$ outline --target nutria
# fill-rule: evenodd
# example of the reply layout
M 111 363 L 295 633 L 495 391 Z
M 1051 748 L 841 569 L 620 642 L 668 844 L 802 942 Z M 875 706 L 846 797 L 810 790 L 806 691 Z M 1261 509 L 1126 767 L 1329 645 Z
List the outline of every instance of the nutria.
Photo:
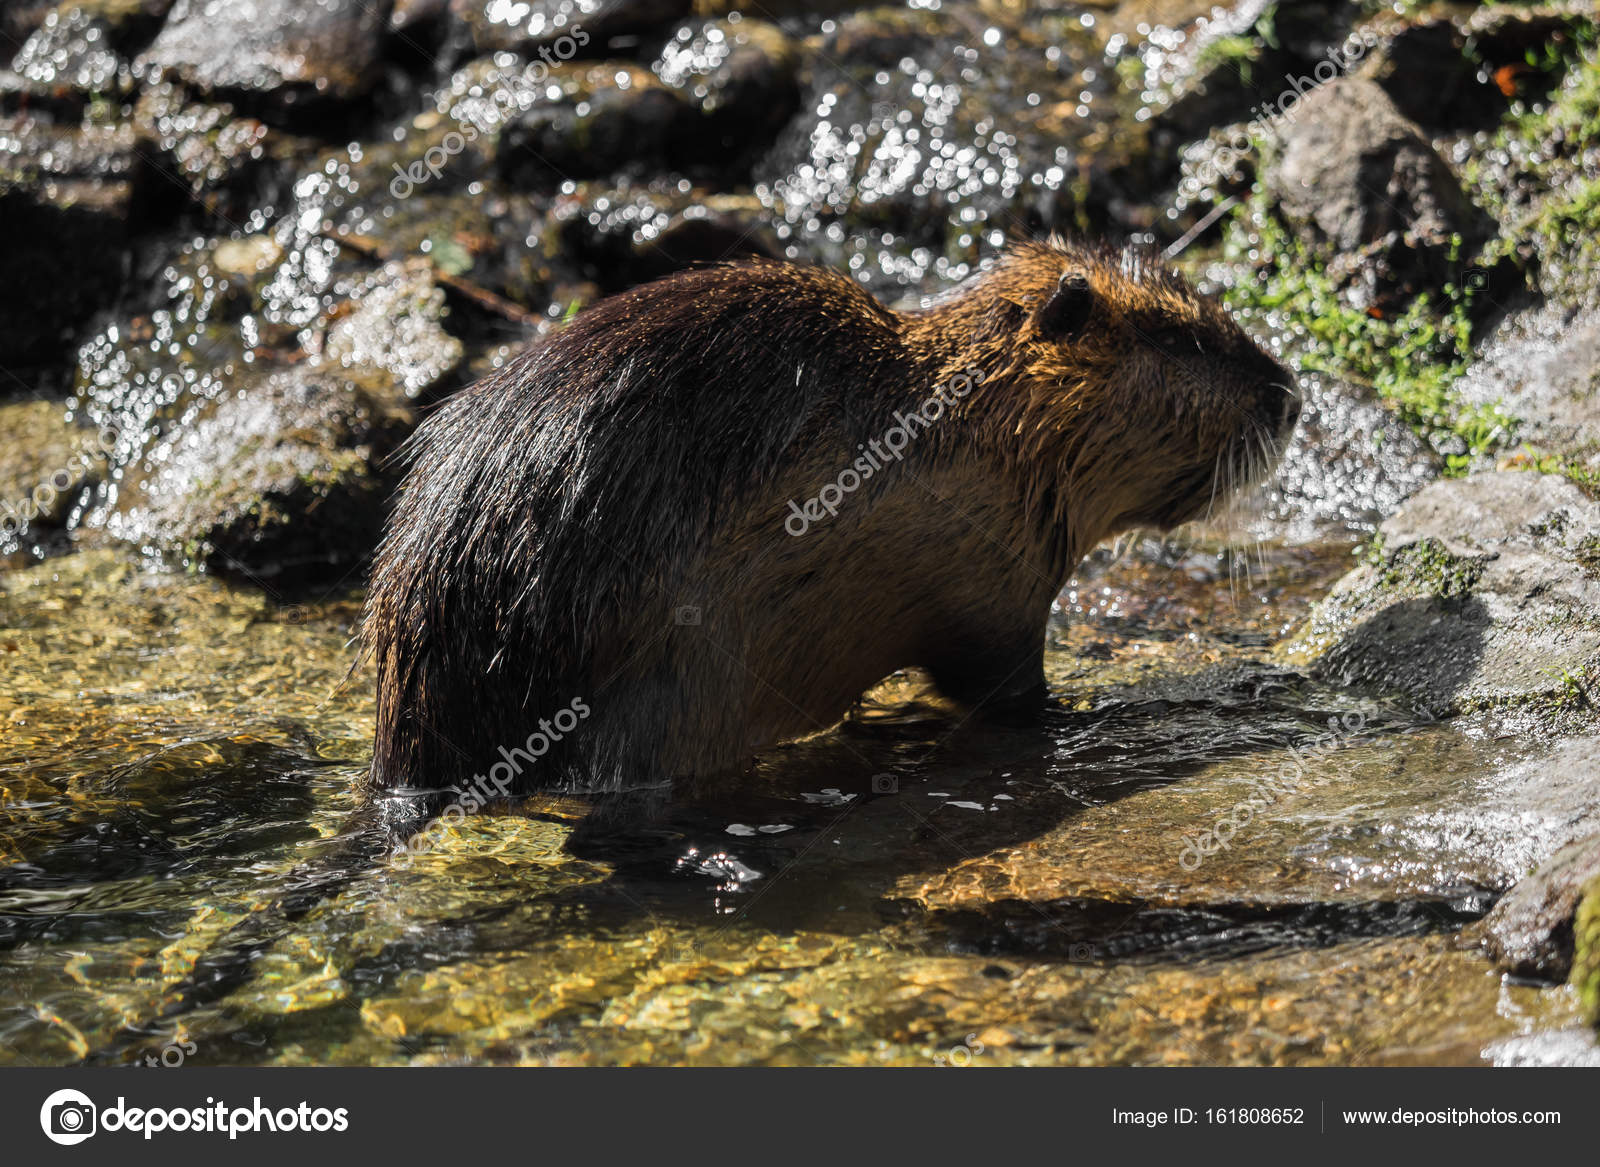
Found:
M 968 707 L 1024 715 L 1044 704 L 1043 651 L 1048 610 L 1082 555 L 1126 528 L 1181 525 L 1268 472 L 1300 412 L 1290 375 L 1211 301 L 1160 264 L 1131 251 L 1051 242 L 1012 245 L 990 269 L 917 311 L 891 311 L 841 274 L 772 260 L 737 262 L 680 272 L 600 302 L 489 378 L 451 399 L 417 430 L 410 467 L 374 567 L 364 637 L 378 665 L 378 718 L 371 781 L 380 791 L 454 791 L 474 809 L 484 797 L 552 789 L 601 792 L 733 769 L 763 747 L 829 727 L 873 684 L 905 666 L 923 666 L 944 694 Z

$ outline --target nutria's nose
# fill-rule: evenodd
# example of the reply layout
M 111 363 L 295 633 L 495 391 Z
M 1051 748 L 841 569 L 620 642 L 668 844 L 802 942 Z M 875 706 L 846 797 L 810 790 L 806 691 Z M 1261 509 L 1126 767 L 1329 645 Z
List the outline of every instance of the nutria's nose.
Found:
M 1297 389 L 1292 385 L 1279 385 L 1282 395 L 1280 433 L 1287 434 L 1292 430 L 1299 420 L 1302 410 L 1302 399 Z

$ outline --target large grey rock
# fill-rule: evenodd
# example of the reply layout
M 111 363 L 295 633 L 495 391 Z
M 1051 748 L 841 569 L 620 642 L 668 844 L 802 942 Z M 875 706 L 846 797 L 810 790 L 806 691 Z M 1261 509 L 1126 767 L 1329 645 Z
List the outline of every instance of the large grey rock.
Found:
M 1551 981 L 1566 980 L 1574 958 L 1574 917 L 1589 882 L 1600 878 L 1600 834 L 1594 834 L 1565 846 L 1502 899 L 1484 922 L 1484 948 L 1501 968 L 1516 975 Z M 1595 790 L 1600 769 L 1600 739 L 1585 737 L 1566 743 L 1551 767 L 1553 774 L 1583 789 Z
M 1329 270 L 1337 276 L 1361 280 L 1371 295 L 1393 287 L 1436 288 L 1448 275 L 1453 235 L 1462 237 L 1461 256 L 1470 256 L 1493 232 L 1493 220 L 1468 200 L 1456 176 L 1417 126 L 1402 115 L 1381 86 L 1366 78 L 1343 77 L 1308 93 L 1293 109 L 1278 154 L 1267 170 L 1267 183 L 1282 211 L 1305 241 L 1328 258 Z
M 1463 401 L 1499 406 L 1518 421 L 1517 440 L 1541 451 L 1592 458 L 1600 455 L 1600 312 L 1592 306 L 1571 308 L 1553 303 L 1507 320 L 1454 391 Z
M 1286 651 L 1291 657 L 1310 662 L 1321 675 L 1398 690 L 1435 709 L 1530 701 L 1555 709 L 1587 703 L 1586 677 L 1600 676 L 1600 506 L 1565 477 L 1508 471 L 1434 482 L 1379 528 L 1381 546 L 1367 563 L 1341 579 Z

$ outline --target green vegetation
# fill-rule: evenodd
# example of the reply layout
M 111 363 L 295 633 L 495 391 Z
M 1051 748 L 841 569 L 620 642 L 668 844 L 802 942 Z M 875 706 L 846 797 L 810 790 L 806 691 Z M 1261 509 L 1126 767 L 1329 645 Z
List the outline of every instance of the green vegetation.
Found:
M 1525 449 L 1500 461 L 1498 469 L 1523 470 L 1547 474 L 1559 474 L 1570 480 L 1592 498 L 1600 500 L 1600 472 L 1581 458 L 1568 454 L 1544 453 Z
M 1379 583 L 1380 587 L 1413 593 L 1448 597 L 1469 594 L 1482 574 L 1483 562 L 1451 555 L 1441 543 L 1433 539 L 1423 539 L 1402 548 L 1393 554 L 1384 557 L 1385 565 Z
M 1600 879 L 1595 879 L 1586 886 L 1574 923 L 1575 955 L 1570 982 L 1576 989 L 1591 1022 L 1600 1026 Z
M 1222 36 L 1206 43 L 1201 49 L 1196 60 L 1197 72 L 1203 74 L 1220 67 L 1227 66 L 1233 68 L 1246 86 L 1252 84 L 1253 65 L 1260 53 L 1262 45 L 1255 37 L 1243 35 Z
M 1570 301 L 1588 297 L 1600 272 L 1600 154 L 1595 148 L 1600 139 L 1600 51 L 1596 45 L 1597 34 L 1591 27 L 1576 37 L 1528 54 L 1531 72 L 1566 75 L 1548 101 L 1535 107 L 1521 106 L 1461 170 L 1469 194 L 1501 221 L 1505 251 L 1520 244 L 1538 259 L 1544 291 Z
M 1448 473 L 1464 474 L 1475 457 L 1496 448 L 1511 432 L 1511 420 L 1495 408 L 1456 402 L 1451 390 L 1472 360 L 1469 310 L 1474 290 L 1460 283 L 1445 284 L 1437 301 L 1423 293 L 1400 313 L 1387 316 L 1357 309 L 1345 302 L 1322 260 L 1291 234 L 1269 209 L 1260 183 L 1231 218 L 1225 233 L 1224 254 L 1231 262 L 1254 265 L 1254 278 L 1239 279 L 1224 294 L 1229 305 L 1244 316 L 1268 319 L 1291 336 L 1300 367 L 1371 387 L 1400 416 L 1446 455 Z

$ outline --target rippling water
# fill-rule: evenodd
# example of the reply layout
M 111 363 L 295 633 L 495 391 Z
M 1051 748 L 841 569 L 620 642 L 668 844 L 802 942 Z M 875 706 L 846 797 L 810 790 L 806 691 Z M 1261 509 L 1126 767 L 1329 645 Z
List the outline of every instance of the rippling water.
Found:
M 1493 778 L 1538 749 L 1490 721 L 1434 722 L 1426 712 L 1317 685 L 1271 659 L 1270 648 L 1348 554 L 1339 546 L 1258 549 L 1248 565 L 1212 550 L 1144 547 L 1090 564 L 1064 595 L 1048 670 L 1064 708 L 1039 730 L 980 729 L 942 706 L 913 675 L 890 680 L 840 729 L 766 754 L 751 773 L 598 818 L 558 799 L 434 832 L 429 851 L 352 865 L 334 894 L 296 921 L 244 917 L 291 889 L 351 814 L 372 724 L 368 678 L 345 681 L 358 596 L 344 593 L 285 609 L 216 580 L 146 572 L 102 552 L 52 562 L 9 576 L 0 595 L 4 797 L 0 1046 L 20 1061 L 356 1062 L 994 1062 L 1444 1062 L 1594 1059 L 1567 993 L 1505 987 L 1461 935 L 1528 861 Z M 1238 822 L 1261 776 L 1284 773 L 1273 800 Z M 1225 845 L 1189 842 L 1231 818 Z M 216 959 L 252 939 L 244 965 Z

